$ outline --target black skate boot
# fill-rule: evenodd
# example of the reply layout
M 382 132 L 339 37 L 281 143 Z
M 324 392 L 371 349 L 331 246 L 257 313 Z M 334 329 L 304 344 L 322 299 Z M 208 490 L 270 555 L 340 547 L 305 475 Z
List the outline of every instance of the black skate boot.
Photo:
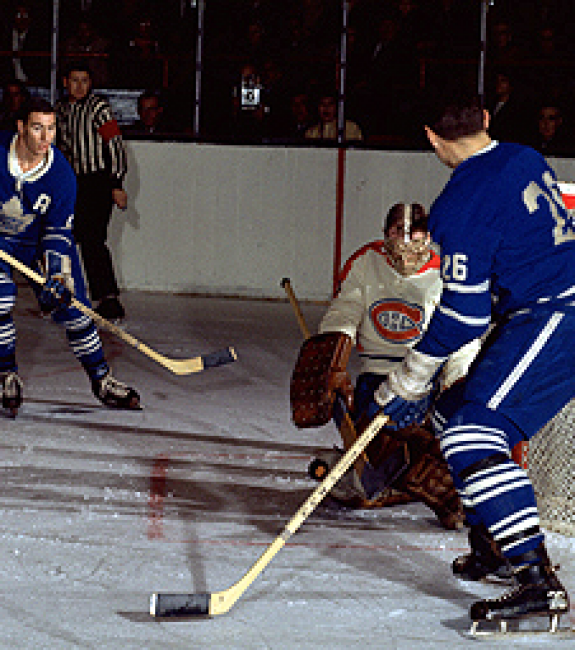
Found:
M 2 397 L 2 407 L 8 411 L 12 417 L 16 416 L 17 412 L 23 401 L 23 382 L 17 373 L 13 371 L 9 371 L 0 373 L 0 389 Z
M 114 378 L 109 371 L 103 378 L 92 382 L 92 389 L 95 396 L 105 405 L 112 408 L 135 410 L 141 409 L 139 394 L 132 388 Z
M 504 558 L 488 530 L 482 523 L 470 526 L 469 537 L 469 542 L 471 549 L 471 553 L 458 557 L 453 561 L 452 568 L 454 575 L 464 580 L 479 581 L 489 576 L 493 576 L 502 580 L 511 580 L 513 576 L 513 571 L 507 560 Z
M 540 544 L 538 548 L 533 551 L 522 556 L 524 560 L 537 559 L 537 563 L 524 566 L 515 569 L 515 576 L 518 586 L 508 592 L 499 598 L 479 601 L 471 605 L 470 616 L 473 622 L 472 634 L 481 621 L 494 621 L 505 622 L 509 620 L 525 618 L 531 616 L 548 616 L 552 619 L 549 631 L 556 631 L 560 615 L 569 611 L 569 598 L 566 590 L 557 577 L 547 555 L 544 545 Z

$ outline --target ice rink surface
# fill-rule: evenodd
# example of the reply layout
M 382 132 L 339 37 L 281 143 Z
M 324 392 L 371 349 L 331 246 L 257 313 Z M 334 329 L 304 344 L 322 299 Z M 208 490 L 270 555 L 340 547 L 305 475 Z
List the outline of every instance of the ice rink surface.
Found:
M 425 505 L 411 504 L 376 510 L 345 511 L 326 499 L 227 613 L 210 619 L 176 621 L 152 619 L 147 610 L 151 592 L 214 592 L 226 589 L 242 577 L 288 522 L 316 485 L 307 476 L 307 466 L 317 450 L 339 442 L 333 426 L 298 431 L 290 421 L 289 378 L 303 337 L 278 281 L 278 301 L 254 301 L 130 292 L 122 296 L 128 316 L 123 326 L 135 337 L 168 357 L 191 357 L 231 345 L 237 350 L 238 362 L 188 376 L 176 376 L 110 334 L 101 335 L 115 375 L 139 390 L 145 409 L 130 413 L 105 409 L 92 395 L 88 381 L 67 346 L 63 330 L 39 316 L 27 287 L 22 286 L 16 312 L 19 369 L 25 383 L 25 402 L 16 420 L 0 415 L 2 480 L 0 552 L 0 648 L 14 650 L 65 649 L 130 650 L 157 649 L 322 650 L 373 649 L 437 650 L 472 648 L 575 648 L 575 640 L 546 637 L 480 641 L 468 637 L 468 607 L 479 597 L 500 595 L 502 587 L 457 581 L 450 573 L 451 560 L 467 549 L 467 533 L 445 531 Z M 561 564 L 560 578 L 575 597 L 575 539 L 551 533 L 546 540 L 553 562 Z M 313 332 L 324 310 L 324 306 L 305 304 L 301 308 Z

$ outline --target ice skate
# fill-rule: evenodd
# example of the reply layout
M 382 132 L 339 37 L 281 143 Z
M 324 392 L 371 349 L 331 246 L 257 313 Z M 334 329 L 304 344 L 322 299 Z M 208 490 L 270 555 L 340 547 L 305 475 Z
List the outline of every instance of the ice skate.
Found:
M 471 549 L 471 553 L 458 557 L 453 561 L 452 568 L 454 575 L 464 580 L 477 581 L 493 577 L 502 580 L 511 581 L 513 577 L 512 569 L 501 553 L 486 527 L 482 524 L 470 526 L 469 537 L 469 542 Z
M 105 405 L 111 408 L 137 410 L 141 408 L 139 394 L 132 388 L 114 378 L 109 371 L 103 378 L 92 382 L 92 389 L 96 397 Z
M 547 555 L 542 543 L 532 554 L 537 557 L 537 563 L 528 565 L 515 570 L 514 576 L 518 585 L 499 598 L 478 601 L 471 606 L 470 615 L 473 622 L 470 634 L 474 636 L 500 634 L 556 633 L 561 631 L 559 625 L 561 615 L 569 611 L 569 598 L 566 590 L 557 577 Z M 518 623 L 529 617 L 549 617 L 549 627 L 530 630 L 508 629 L 508 622 Z M 493 621 L 499 624 L 499 630 L 495 632 L 478 629 L 481 622 Z
M 18 410 L 22 403 L 23 399 L 23 382 L 19 375 L 13 371 L 9 371 L 0 373 L 0 388 L 2 395 L 2 407 L 14 418 L 17 414 Z

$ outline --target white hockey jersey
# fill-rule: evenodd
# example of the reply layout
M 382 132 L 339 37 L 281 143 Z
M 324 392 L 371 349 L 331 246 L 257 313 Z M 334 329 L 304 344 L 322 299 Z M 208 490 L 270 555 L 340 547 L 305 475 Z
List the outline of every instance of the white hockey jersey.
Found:
M 440 299 L 442 288 L 439 256 L 433 251 L 430 260 L 415 274 L 405 278 L 395 270 L 385 249 L 383 240 L 369 242 L 353 254 L 344 266 L 339 293 L 331 303 L 319 326 L 319 333 L 338 331 L 346 333 L 355 341 L 362 363 L 361 371 L 386 375 L 401 362 L 407 351 L 420 340 Z M 442 384 L 449 385 L 458 378 L 466 374 L 467 369 L 480 347 L 480 340 L 474 340 L 451 356 L 443 371 Z

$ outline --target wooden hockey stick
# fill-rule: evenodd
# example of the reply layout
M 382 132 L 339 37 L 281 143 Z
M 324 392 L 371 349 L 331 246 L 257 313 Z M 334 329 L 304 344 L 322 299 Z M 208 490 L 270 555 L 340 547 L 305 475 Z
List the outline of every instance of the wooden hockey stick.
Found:
M 237 356 L 234 349 L 230 347 L 204 355 L 186 359 L 175 359 L 167 357 L 155 351 L 119 327 L 107 320 L 75 298 L 73 297 L 70 304 L 87 315 L 101 327 L 111 332 L 147 356 L 177 375 L 183 375 L 200 372 L 206 368 L 215 367 L 237 360 Z M 4 251 L 0 249 L 0 258 L 41 286 L 45 284 L 45 278 Z
M 285 277 L 280 284 L 283 287 L 292 306 L 302 333 L 306 340 L 310 338 L 311 334 L 304 317 L 289 278 Z M 357 438 L 354 422 L 346 408 L 343 408 L 343 417 L 339 429 L 344 445 L 345 449 L 350 448 Z M 367 460 L 366 454 L 363 451 L 358 457 L 354 465 L 356 473 L 360 476 Z
M 216 616 L 228 612 L 231 608 L 283 547 L 287 541 L 302 525 L 371 441 L 388 421 L 388 416 L 380 412 L 355 442 L 307 499 L 287 524 L 280 535 L 269 545 L 265 551 L 240 580 L 226 590 L 212 593 L 179 594 L 153 593 L 150 599 L 150 614 L 155 617 L 189 617 Z
M 286 277 L 282 279 L 281 284 L 285 291 L 296 316 L 300 328 L 305 339 L 310 338 L 311 334 L 309 328 L 308 328 L 296 297 L 292 287 L 290 279 Z

